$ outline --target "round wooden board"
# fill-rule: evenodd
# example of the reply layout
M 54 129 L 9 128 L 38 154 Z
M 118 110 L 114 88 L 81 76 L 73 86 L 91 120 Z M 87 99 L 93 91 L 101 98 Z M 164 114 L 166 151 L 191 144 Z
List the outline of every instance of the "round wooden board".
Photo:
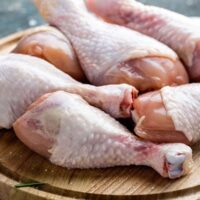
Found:
M 85 170 L 70 170 L 56 166 L 31 151 L 20 142 L 15 136 L 13 131 L 0 131 L 0 199 L 5 200 L 21 200 L 30 199 L 28 200 L 61 199 L 65 200 L 72 199 L 97 199 L 101 200 L 122 199 L 126 200 L 131 199 L 146 199 L 150 200 L 161 199 L 198 199 L 200 196 L 200 168 L 200 156 L 199 145 L 193 146 L 195 166 L 192 174 L 177 180 L 171 180 L 162 178 L 152 169 L 145 167 L 138 167 L 134 166 L 128 167 L 118 167 L 105 169 Z M 46 27 L 40 27 L 24 31 L 0 40 L 0 54 L 4 54 L 12 50 L 21 37 L 33 30 L 44 29 Z M 29 183 L 34 181 L 46 183 L 36 189 L 32 188 L 16 189 L 15 185 L 19 183 Z

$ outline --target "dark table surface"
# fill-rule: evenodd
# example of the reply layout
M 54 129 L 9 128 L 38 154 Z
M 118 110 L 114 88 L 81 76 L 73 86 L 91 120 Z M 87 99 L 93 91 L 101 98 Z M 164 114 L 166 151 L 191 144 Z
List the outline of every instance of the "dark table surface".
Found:
M 32 2 L 32 0 L 0 0 L 0 37 L 3 37 L 9 34 L 25 29 L 29 27 L 40 25 L 40 24 L 44 23 L 40 16 L 38 15 L 37 11 Z M 150 4 L 152 4 L 171 9 L 189 16 L 200 16 L 200 0 L 140 0 L 143 2 Z

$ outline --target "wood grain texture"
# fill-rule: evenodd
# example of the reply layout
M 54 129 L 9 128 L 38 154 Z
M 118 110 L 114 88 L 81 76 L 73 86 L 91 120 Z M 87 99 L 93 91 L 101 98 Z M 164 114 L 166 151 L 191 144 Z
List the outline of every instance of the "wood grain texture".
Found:
M 200 199 L 200 156 L 199 145 L 193 146 L 195 166 L 193 172 L 189 175 L 177 180 L 171 180 L 162 178 L 152 169 L 145 167 L 138 167 L 134 166 L 128 167 L 119 167 L 103 169 L 89 170 L 70 170 L 56 166 L 34 153 L 22 144 L 16 137 L 13 131 L 0 131 L 0 199 L 5 200 L 23 200 L 27 199 L 32 200 L 44 200 L 48 199 L 53 200 L 57 199 L 65 200 L 69 200 L 74 198 L 79 199 L 116 200 L 120 199 L 124 200 L 135 199 L 149 200 L 162 199 Z M 39 29 L 45 29 L 45 27 L 39 27 L 39 28 L 18 33 L 3 39 L 0 42 L 0 54 L 4 54 L 12 50 L 20 38 L 31 31 L 35 31 Z M 44 185 L 37 188 L 38 189 L 30 188 L 16 189 L 15 186 L 18 183 L 29 183 L 35 181 L 45 183 Z

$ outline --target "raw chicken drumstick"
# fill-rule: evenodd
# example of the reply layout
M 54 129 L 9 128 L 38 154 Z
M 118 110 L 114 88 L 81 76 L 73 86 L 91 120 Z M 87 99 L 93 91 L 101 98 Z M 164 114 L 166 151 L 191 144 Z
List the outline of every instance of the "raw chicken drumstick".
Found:
M 122 83 L 127 83 L 134 86 L 141 91 L 156 89 L 160 88 L 166 85 L 176 85 L 183 84 L 188 82 L 188 76 L 183 66 L 179 60 L 175 52 L 163 44 L 151 38 L 121 26 L 109 24 L 89 13 L 86 8 L 83 0 L 34 0 L 41 14 L 51 25 L 55 26 L 63 32 L 70 40 L 76 52 L 85 73 L 90 82 L 95 85 L 100 85 Z
M 61 91 L 50 94 L 46 94 L 29 107 L 27 112 L 14 123 L 14 129 L 19 139 L 26 145 L 34 151 L 47 158 L 53 163 L 57 165 L 69 168 L 95 168 L 126 165 L 146 165 L 153 168 L 164 177 L 177 178 L 188 173 L 192 166 L 192 150 L 187 146 L 183 144 L 167 144 L 157 145 L 152 143 L 141 141 L 130 133 L 127 129 L 114 119 L 100 110 L 91 106 L 79 96 L 74 94 L 71 94 Z
M 157 7 L 151 6 L 146 6 L 134 0 L 86 0 L 89 8 L 102 17 L 111 22 L 126 26 L 132 29 L 140 32 L 150 36 L 164 43 L 173 49 L 179 56 L 184 62 L 190 75 L 191 80 L 200 81 L 200 30 L 196 22 L 196 25 L 193 20 L 188 17 L 182 15 L 168 10 Z
M 49 62 L 59 69 L 68 74 L 77 80 L 81 81 L 85 81 L 85 76 L 79 64 L 73 49 L 70 43 L 66 37 L 60 32 L 56 29 L 52 27 L 46 27 L 46 29 L 35 31 L 34 32 L 27 35 L 23 38 L 20 41 L 17 46 L 13 51 L 13 53 L 17 53 L 26 54 L 38 57 L 43 59 Z
M 134 102 L 134 106 L 135 110 L 133 113 L 133 119 L 137 124 L 135 129 L 135 133 L 142 138 L 155 142 L 182 142 L 187 144 L 191 144 L 196 142 L 200 140 L 200 84 L 196 83 L 197 84 L 190 84 L 181 86 L 173 87 L 165 87 L 158 91 L 147 93 L 138 97 Z
M 112 85 L 97 87 L 90 85 L 82 84 L 76 81 L 66 74 L 59 70 L 49 63 L 41 59 L 27 55 L 15 54 L 10 54 L 8 55 L 0 56 L 0 105 L 0 128 L 10 128 L 17 118 L 21 116 L 24 113 L 28 106 L 39 97 L 49 92 L 53 92 L 59 90 L 64 90 L 68 92 L 78 94 L 91 104 L 100 108 L 114 117 L 130 117 L 132 108 L 133 100 L 137 95 L 137 91 L 131 86 L 125 84 L 119 85 Z

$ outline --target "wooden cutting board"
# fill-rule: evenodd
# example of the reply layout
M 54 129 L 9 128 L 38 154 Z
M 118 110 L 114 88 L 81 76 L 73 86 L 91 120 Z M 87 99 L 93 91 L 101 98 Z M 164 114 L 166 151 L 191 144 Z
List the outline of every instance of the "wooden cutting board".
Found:
M 138 167 L 134 166 L 128 167 L 118 167 L 105 169 L 87 170 L 70 170 L 56 166 L 31 151 L 20 142 L 15 136 L 13 131 L 8 131 L 4 130 L 0 132 L 0 200 L 43 200 L 47 199 L 54 200 L 87 199 L 112 200 L 112 199 L 116 200 L 120 199 L 125 200 L 133 199 L 135 200 L 140 199 L 144 200 L 167 199 L 200 199 L 200 147 L 198 144 L 193 148 L 195 165 L 193 173 L 177 180 L 171 180 L 162 178 L 152 169 L 145 167 Z M 0 40 L 0 53 L 4 54 L 12 50 L 19 40 L 23 36 L 31 31 L 41 29 L 45 29 L 45 27 L 40 27 L 38 28 L 24 31 Z M 36 188 L 24 188 L 19 189 L 15 188 L 15 184 L 37 182 L 45 183 L 45 184 Z

